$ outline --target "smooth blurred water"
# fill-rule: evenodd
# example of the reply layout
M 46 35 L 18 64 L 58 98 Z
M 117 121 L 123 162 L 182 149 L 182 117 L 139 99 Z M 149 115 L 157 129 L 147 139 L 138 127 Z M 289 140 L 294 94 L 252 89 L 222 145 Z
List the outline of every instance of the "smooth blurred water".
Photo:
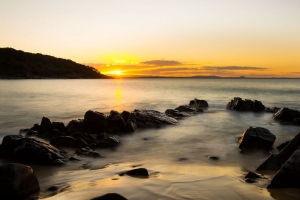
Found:
M 82 118 L 87 109 L 107 113 L 111 110 L 121 111 L 126 110 L 131 111 L 137 108 L 157 110 L 163 112 L 167 109 L 188 103 L 195 98 L 207 100 L 210 107 L 203 113 L 183 119 L 175 126 L 169 126 L 159 129 L 139 130 L 133 134 L 122 136 L 118 136 L 123 145 L 113 150 L 98 150 L 108 156 L 103 160 L 83 160 L 94 168 L 112 163 L 123 163 L 111 168 L 102 170 L 103 174 L 95 178 L 93 172 L 81 172 L 83 163 L 68 165 L 62 169 L 45 170 L 40 167 L 35 167 L 42 187 L 47 187 L 50 182 L 56 183 L 60 181 L 75 185 L 98 180 L 108 178 L 114 169 L 123 170 L 131 163 L 144 165 L 166 175 L 158 182 L 156 186 L 145 184 L 140 187 L 146 192 L 133 198 L 140 199 L 143 194 L 150 194 L 164 199 L 156 190 L 164 184 L 173 184 L 177 181 L 176 177 L 181 174 L 182 169 L 186 170 L 183 177 L 189 182 L 193 173 L 190 169 L 198 166 L 221 167 L 239 168 L 238 175 L 247 170 L 253 170 L 268 156 L 268 152 L 256 152 L 248 154 L 239 154 L 237 139 L 248 126 L 259 126 L 269 129 L 277 138 L 274 146 L 292 138 L 299 132 L 300 126 L 283 125 L 273 120 L 271 113 L 236 112 L 225 109 L 226 104 L 233 97 L 237 97 L 260 100 L 266 107 L 287 107 L 300 110 L 300 79 L 217 79 L 157 78 L 153 79 L 126 79 L 104 80 L 0 80 L 0 139 L 9 134 L 18 134 L 20 128 L 30 128 L 34 123 L 39 123 L 43 116 L 49 117 L 53 121 L 61 121 L 66 124 L 73 119 Z M 210 179 L 215 176 L 222 177 L 224 172 L 217 168 L 220 173 L 216 175 L 212 172 L 207 175 Z M 206 158 L 211 155 L 218 156 L 220 160 L 215 162 Z M 123 185 L 117 187 L 129 189 L 126 180 Z M 175 199 L 180 199 L 180 194 L 174 191 Z M 193 192 L 186 199 L 194 199 Z M 60 198 L 68 199 L 68 195 Z M 166 194 L 169 199 L 172 194 Z M 64 174 L 63 170 L 70 170 Z M 163 179 L 170 176 L 170 180 Z M 180 186 L 181 190 L 187 186 Z M 214 198 L 208 194 L 207 198 Z M 185 162 L 179 162 L 180 158 Z

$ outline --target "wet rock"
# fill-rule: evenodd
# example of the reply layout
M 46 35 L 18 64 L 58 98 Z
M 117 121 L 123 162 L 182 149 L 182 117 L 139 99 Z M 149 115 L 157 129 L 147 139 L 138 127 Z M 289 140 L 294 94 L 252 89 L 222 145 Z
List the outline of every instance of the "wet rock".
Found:
M 38 136 L 38 132 L 37 131 L 29 130 L 25 135 L 25 137 L 34 137 Z
M 145 122 L 144 123 L 144 124 L 147 122 L 153 123 L 164 124 L 177 124 L 178 122 L 177 120 L 171 117 L 170 117 L 163 113 L 153 110 L 140 110 L 136 109 L 132 114 L 131 112 L 130 119 L 135 117 L 135 121 Z
M 208 156 L 209 159 L 214 160 L 218 160 L 220 159 L 216 156 Z
M 268 107 L 264 110 L 267 112 L 271 113 L 275 113 L 279 111 L 281 109 L 277 107 Z
M 300 111 L 296 110 L 294 110 L 284 107 L 285 108 L 281 108 L 278 112 L 274 114 L 274 119 L 279 120 L 281 120 L 287 122 L 293 122 L 294 119 L 300 118 Z
M 71 147 L 78 148 L 88 147 L 89 146 L 86 141 L 81 138 L 77 138 L 71 145 Z
M 126 130 L 129 132 L 134 132 L 137 128 L 137 126 L 135 122 L 131 121 L 130 120 L 127 124 L 126 122 Z
M 187 105 L 182 105 L 174 109 L 180 112 L 203 112 L 203 110 L 199 108 L 195 108 Z
M 82 119 L 77 119 L 79 120 L 71 120 L 68 124 L 66 128 L 69 130 L 73 130 L 78 131 L 80 132 L 84 130 L 84 126 L 83 121 Z
M 98 141 L 97 147 L 102 148 L 110 148 L 115 147 L 119 145 L 120 145 L 120 141 L 115 137 L 111 136 L 108 137 Z
M 56 137 L 50 140 L 50 144 L 58 147 L 72 147 L 74 142 L 75 142 L 76 139 L 70 136 L 58 136 L 60 137 Z
M 265 160 L 256 170 L 272 170 L 276 171 L 280 169 L 282 164 L 286 162 L 295 151 L 299 148 L 300 148 L 300 133 L 299 133 L 280 151 L 277 155 L 275 154 L 271 154 L 270 157 Z
M 276 147 L 278 150 L 282 150 L 284 147 L 288 145 L 289 141 L 287 141 L 281 144 Z
M 33 199 L 37 198 L 39 194 L 40 190 L 39 182 L 38 181 L 31 167 L 25 165 L 14 163 L 10 164 L 0 165 L 0 189 L 1 199 L 9 200 L 10 199 L 16 200 Z
M 38 124 L 34 124 L 34 126 L 30 128 L 30 130 L 37 131 L 40 129 L 40 125 Z
M 9 135 L 4 137 L 1 146 L 0 150 L 2 155 L 4 154 L 15 161 L 20 163 L 27 164 L 55 165 L 63 164 L 68 161 L 68 156 L 66 152 L 40 140 L 33 138 L 25 138 L 19 134 L 17 138 L 15 135 Z
M 43 117 L 41 121 L 40 130 L 39 128 L 39 133 L 42 132 L 48 131 L 54 129 L 54 125 L 53 125 L 51 120 L 49 118 Z
M 87 147 L 83 148 L 82 148 L 76 151 L 76 154 L 90 157 L 105 157 L 96 151 L 93 151 L 91 148 Z
M 241 149 L 245 148 L 264 149 L 270 149 L 272 146 L 276 138 L 276 136 L 274 135 L 267 129 L 260 127 L 252 128 L 254 127 L 248 127 L 250 128 L 246 129 L 242 135 L 241 139 L 239 141 L 239 148 Z
M 297 149 L 291 156 L 284 164 L 281 168 L 275 175 L 272 179 L 270 184 L 266 187 L 271 188 L 280 188 L 295 187 L 299 187 L 300 185 L 300 149 Z
M 190 115 L 184 112 L 181 112 L 177 110 L 173 109 L 167 109 L 165 112 L 165 114 L 171 117 L 176 118 L 186 117 L 190 116 Z
M 107 117 L 107 121 L 108 129 L 114 132 L 118 132 L 122 131 L 122 132 L 126 131 L 126 127 L 125 122 L 122 116 L 116 111 L 113 111 L 113 110 L 109 113 L 111 114 Z
M 207 102 L 208 101 L 202 100 L 200 100 L 196 98 L 195 99 L 190 101 L 189 106 L 197 108 L 205 108 L 209 106 Z
M 263 111 L 265 110 L 265 106 L 259 101 L 255 100 L 254 101 L 247 99 L 244 100 L 239 97 L 234 97 L 231 101 L 227 103 L 226 108 L 231 110 L 242 111 L 252 111 L 256 112 Z
M 96 111 L 92 111 L 90 110 L 85 113 L 83 122 L 85 127 L 85 128 L 97 131 L 105 131 L 107 128 L 107 121 L 106 116 L 102 113 Z
M 256 181 L 255 180 L 250 178 L 246 178 L 245 181 L 245 182 L 250 183 L 255 183 Z
M 90 200 L 127 200 L 126 198 L 116 193 L 109 193 L 107 194 L 106 194 L 102 196 L 96 197 Z
M 144 168 L 136 168 L 138 169 L 133 169 L 126 172 L 127 175 L 131 176 L 135 176 L 148 177 L 149 175 L 148 170 Z
M 257 178 L 261 178 L 263 177 L 258 174 L 250 171 L 244 176 L 245 179 L 249 178 L 253 179 Z
M 293 120 L 293 124 L 296 125 L 300 125 L 300 118 L 296 118 Z
M 52 122 L 54 129 L 56 129 L 60 131 L 61 133 L 61 131 L 65 131 L 66 128 L 64 123 L 62 122 Z
M 121 115 L 125 122 L 127 122 L 129 120 L 130 112 L 126 111 L 123 111 L 121 114 Z
M 62 192 L 68 189 L 69 187 L 70 189 L 70 185 L 66 184 L 55 184 L 57 185 L 50 186 L 47 190 L 47 197 L 57 195 L 57 194 Z

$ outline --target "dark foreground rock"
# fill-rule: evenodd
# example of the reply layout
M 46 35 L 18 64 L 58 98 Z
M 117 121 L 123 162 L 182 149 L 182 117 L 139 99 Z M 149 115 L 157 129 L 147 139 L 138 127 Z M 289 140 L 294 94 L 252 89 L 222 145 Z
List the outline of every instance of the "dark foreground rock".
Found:
M 234 97 L 231 101 L 227 103 L 226 108 L 230 110 L 243 111 L 252 111 L 256 112 L 263 111 L 265 110 L 265 106 L 259 101 L 255 100 L 254 101 L 247 99 L 243 100 L 242 98 L 238 97 Z
M 90 200 L 127 200 L 126 198 L 116 193 L 109 193 L 107 194 L 106 194 L 102 196 L 97 197 Z
M 201 108 L 205 108 L 210 106 L 208 104 L 207 101 L 203 100 L 200 100 L 196 98 L 195 99 L 190 101 L 189 106 L 194 107 L 198 109 Z
M 17 162 L 25 164 L 31 164 L 52 165 L 58 165 L 66 163 L 68 161 L 69 157 L 66 152 L 51 145 L 43 141 L 32 138 L 25 138 L 20 135 L 9 135 L 4 137 L 1 145 L 0 146 L 0 155 L 3 157 L 14 160 L 14 162 Z
M 107 129 L 107 124 L 108 124 L 106 116 L 102 113 L 96 111 L 92 111 L 90 110 L 85 113 L 83 123 L 86 129 L 91 129 L 93 131 L 106 131 Z
M 272 170 L 276 171 L 280 169 L 282 165 L 283 164 L 287 161 L 296 150 L 300 148 L 300 133 L 299 133 L 280 151 L 277 155 L 275 154 L 271 154 L 269 158 L 262 163 L 256 170 Z
M 300 185 L 300 149 L 297 149 L 291 156 L 284 164 L 281 168 L 275 175 L 272 179 L 270 184 L 266 187 L 271 188 L 280 188 L 295 187 L 299 187 Z
M 252 128 L 254 127 L 248 127 L 250 128 L 246 129 L 242 135 L 242 136 L 239 141 L 239 148 L 242 149 L 248 148 L 255 149 L 270 149 L 272 146 L 276 138 L 277 137 L 273 134 L 267 129 L 260 127 Z
M 33 172 L 32 168 L 28 166 L 23 165 L 14 163 L 10 164 L 2 165 L 0 167 L 0 197 L 1 199 L 10 200 L 8 199 L 14 200 L 18 200 L 37 199 L 40 191 L 40 187 L 37 178 Z

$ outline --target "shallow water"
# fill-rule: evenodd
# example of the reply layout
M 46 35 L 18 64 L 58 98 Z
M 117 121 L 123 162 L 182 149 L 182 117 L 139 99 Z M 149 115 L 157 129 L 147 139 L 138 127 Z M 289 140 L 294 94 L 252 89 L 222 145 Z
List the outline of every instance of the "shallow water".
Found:
M 253 170 L 264 160 L 268 157 L 269 152 L 248 152 L 240 154 L 238 148 L 237 139 L 245 129 L 251 126 L 259 126 L 269 129 L 276 137 L 275 146 L 294 137 L 300 130 L 300 126 L 283 125 L 272 119 L 272 114 L 268 113 L 236 112 L 224 109 L 232 97 L 238 96 L 244 98 L 260 100 L 266 106 L 287 107 L 300 110 L 300 79 L 181 79 L 133 79 L 101 80 L 0 80 L 0 103 L 1 107 L 0 118 L 0 139 L 9 134 L 18 134 L 20 128 L 29 128 L 35 123 L 40 123 L 41 118 L 45 116 L 55 121 L 61 121 L 66 124 L 72 119 L 83 118 L 84 113 L 88 110 L 95 110 L 106 113 L 113 109 L 119 111 L 127 110 L 131 111 L 137 108 L 153 109 L 163 112 L 169 108 L 174 108 L 183 104 L 188 104 L 190 100 L 195 98 L 208 100 L 209 108 L 203 113 L 183 119 L 175 126 L 168 126 L 158 129 L 139 130 L 133 134 L 116 136 L 121 140 L 122 145 L 115 149 L 97 150 L 101 153 L 105 154 L 107 158 L 97 159 L 82 158 L 81 162 L 72 162 L 62 167 L 49 167 L 33 166 L 42 188 L 41 196 L 48 199 L 89 199 L 110 192 L 116 192 L 130 199 L 297 199 L 300 195 L 300 191 L 296 189 L 266 190 L 265 186 L 269 183 L 269 179 L 263 179 L 253 185 L 243 182 L 243 176 L 246 171 Z M 133 165 L 140 165 L 150 170 L 152 176 L 148 179 L 140 179 L 117 175 L 118 172 L 131 169 Z M 47 188 L 54 184 L 67 184 L 71 186 L 66 190 L 52 197 L 47 197 Z M 219 160 L 209 160 L 207 156 L 219 156 Z M 70 154 L 75 151 L 69 148 Z M 270 178 L 273 175 L 265 175 Z

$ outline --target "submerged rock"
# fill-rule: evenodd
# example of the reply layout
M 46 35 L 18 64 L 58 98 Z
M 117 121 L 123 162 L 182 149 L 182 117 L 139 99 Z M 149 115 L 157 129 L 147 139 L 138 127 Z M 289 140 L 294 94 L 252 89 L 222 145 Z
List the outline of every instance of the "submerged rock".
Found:
M 105 157 L 96 151 L 93 151 L 91 148 L 87 147 L 83 148 L 82 148 L 76 151 L 76 154 L 82 155 L 90 157 Z
M 181 112 L 177 110 L 173 109 L 167 109 L 165 112 L 165 114 L 171 117 L 176 118 L 186 117 L 190 116 L 190 115 L 184 112 Z
M 16 200 L 37 199 L 39 195 L 40 189 L 39 183 L 37 178 L 34 173 L 31 167 L 25 165 L 14 163 L 10 164 L 0 165 L 0 193 L 1 199 L 9 200 L 10 199 Z
M 177 124 L 178 122 L 177 120 L 173 118 L 168 116 L 165 114 L 158 111 L 152 110 L 143 110 L 135 109 L 134 112 L 132 112 L 129 118 L 129 120 L 130 120 L 143 123 L 145 125 L 147 122 L 155 125 L 168 124 Z
M 200 108 L 190 107 L 192 106 L 186 105 L 182 105 L 174 109 L 180 112 L 202 112 L 204 111 Z
M 194 107 L 198 109 L 201 108 L 205 108 L 209 106 L 207 102 L 208 101 L 202 100 L 200 100 L 196 98 L 195 99 L 190 101 L 189 106 Z
M 231 110 L 242 111 L 253 111 L 257 112 L 266 110 L 265 109 L 265 107 L 260 101 L 254 100 L 254 101 L 247 99 L 243 100 L 242 98 L 238 97 L 234 97 L 231 101 L 227 103 L 226 108 Z
M 138 169 L 133 169 L 126 172 L 127 175 L 132 176 L 148 177 L 149 175 L 148 170 L 145 168 L 136 168 Z
M 90 200 L 127 200 L 126 198 L 116 193 L 109 193 L 107 194 L 106 194 L 102 196 L 96 197 Z
M 295 119 L 300 118 L 300 111 L 296 110 L 294 110 L 284 107 L 285 108 L 281 108 L 279 111 L 274 114 L 274 119 L 279 120 L 280 120 L 287 122 L 293 122 Z
M 252 128 L 254 127 L 248 127 L 250 128 L 246 129 L 242 135 L 242 136 L 239 141 L 239 148 L 241 149 L 246 148 L 265 149 L 270 149 L 272 146 L 276 138 L 277 137 L 273 134 L 267 129 L 260 127 Z
M 25 138 L 21 135 L 15 136 L 17 135 L 9 135 L 4 137 L 2 143 L 0 147 L 0 154 L 5 156 L 10 159 L 12 159 L 16 162 L 27 164 L 55 165 L 59 164 L 63 164 L 68 161 L 68 156 L 66 152 L 40 140 L 33 138 Z

